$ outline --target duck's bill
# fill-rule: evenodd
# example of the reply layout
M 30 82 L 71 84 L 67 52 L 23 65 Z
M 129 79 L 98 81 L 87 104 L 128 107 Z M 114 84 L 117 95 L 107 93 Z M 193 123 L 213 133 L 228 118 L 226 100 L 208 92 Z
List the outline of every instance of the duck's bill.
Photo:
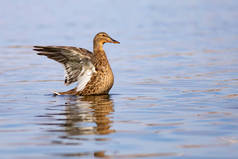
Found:
M 112 43 L 119 44 L 120 44 L 120 42 L 115 40 L 111 38 L 112 42 Z

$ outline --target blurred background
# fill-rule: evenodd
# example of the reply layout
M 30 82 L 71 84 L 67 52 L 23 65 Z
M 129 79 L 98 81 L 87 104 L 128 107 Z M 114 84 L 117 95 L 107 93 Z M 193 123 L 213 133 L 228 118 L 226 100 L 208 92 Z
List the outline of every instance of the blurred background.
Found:
M 1 0 L 0 5 L 0 158 L 8 159 L 17 158 L 106 158 L 150 158 L 197 159 L 201 158 L 218 159 L 236 159 L 238 155 L 238 125 L 238 61 L 238 2 L 234 0 L 227 1 L 217 0 L 169 0 L 165 1 L 155 0 L 139 0 L 121 1 L 97 0 L 88 1 L 70 0 L 66 1 L 60 0 L 17 0 L 13 1 Z M 74 87 L 75 85 L 67 87 L 63 84 L 64 71 L 62 66 L 54 61 L 38 56 L 32 50 L 32 45 L 56 45 L 75 46 L 92 50 L 92 41 L 95 34 L 102 31 L 107 32 L 111 37 L 121 42 L 120 45 L 105 44 L 104 48 L 108 57 L 115 76 L 115 82 L 109 96 L 83 97 L 73 97 L 69 96 L 53 97 L 51 91 L 64 91 Z

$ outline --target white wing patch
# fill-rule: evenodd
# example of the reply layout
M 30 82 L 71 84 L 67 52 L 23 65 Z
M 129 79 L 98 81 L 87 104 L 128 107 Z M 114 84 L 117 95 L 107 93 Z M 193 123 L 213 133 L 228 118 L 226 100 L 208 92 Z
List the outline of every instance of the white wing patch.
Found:
M 81 72 L 78 77 L 78 82 L 77 91 L 82 91 L 90 80 L 94 72 L 95 73 L 96 73 L 95 68 L 92 64 L 88 64 L 90 65 L 87 67 L 83 67 Z

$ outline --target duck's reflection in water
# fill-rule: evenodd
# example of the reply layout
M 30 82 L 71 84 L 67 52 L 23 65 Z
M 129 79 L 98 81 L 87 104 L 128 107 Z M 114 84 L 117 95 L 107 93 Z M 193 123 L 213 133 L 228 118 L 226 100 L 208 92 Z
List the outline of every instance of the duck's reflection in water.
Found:
M 114 132 L 111 128 L 112 121 L 110 119 L 109 114 L 113 112 L 113 101 L 111 100 L 109 95 L 103 95 L 101 96 L 95 96 L 73 97 L 68 97 L 65 110 L 66 118 L 64 126 L 65 126 L 65 132 L 66 132 L 68 136 L 80 135 L 99 134 L 108 134 Z

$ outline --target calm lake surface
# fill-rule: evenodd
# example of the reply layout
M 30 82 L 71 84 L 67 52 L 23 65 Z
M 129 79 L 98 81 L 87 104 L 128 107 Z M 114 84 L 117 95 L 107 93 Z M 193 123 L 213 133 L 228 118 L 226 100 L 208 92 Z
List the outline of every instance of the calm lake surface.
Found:
M 238 159 L 238 1 L 234 0 L 227 1 L 203 0 L 192 1 L 180 0 L 169 0 L 165 1 L 153 0 L 135 0 L 125 1 L 119 0 L 83 1 L 43 0 L 39 1 L 21 0 L 12 1 L 2 0 L 0 4 L 0 159 L 43 159 L 106 158 L 148 158 L 155 159 L 159 158 L 178 159 Z M 45 57 L 38 56 L 32 50 L 32 45 L 65 45 L 82 47 L 92 51 L 92 40 L 95 34 L 103 30 L 122 43 L 119 45 L 105 44 L 105 49 L 115 76 L 115 82 L 109 96 L 82 97 L 66 96 L 52 96 L 52 91 L 63 91 L 71 89 L 74 85 L 68 87 L 64 86 L 64 71 L 61 65 Z

